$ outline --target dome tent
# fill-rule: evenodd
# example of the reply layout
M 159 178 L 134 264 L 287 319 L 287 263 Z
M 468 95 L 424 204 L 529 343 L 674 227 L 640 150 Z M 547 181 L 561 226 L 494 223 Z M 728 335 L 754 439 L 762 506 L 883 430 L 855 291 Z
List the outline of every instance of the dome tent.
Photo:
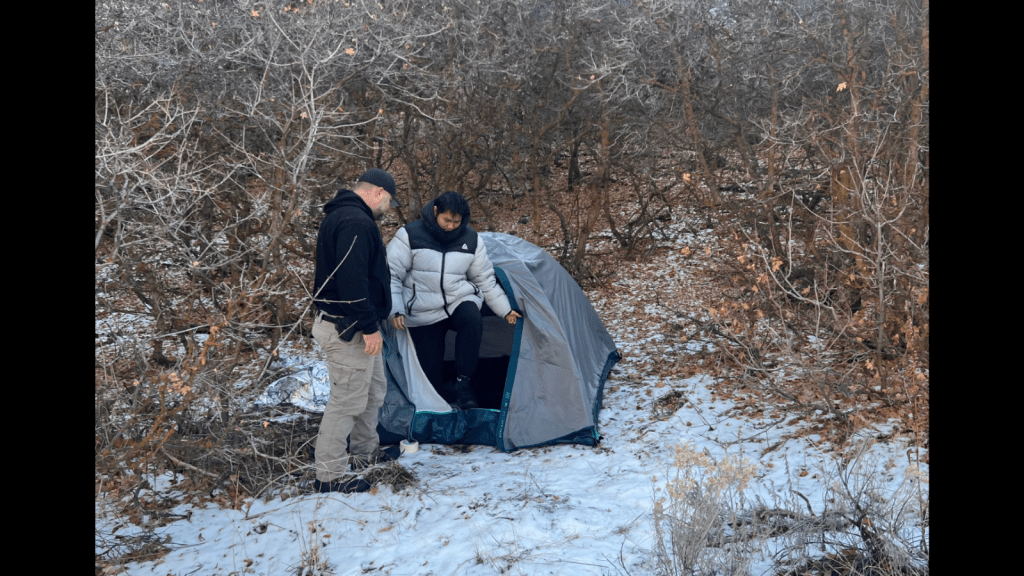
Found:
M 596 444 L 599 438 L 598 419 L 604 385 L 614 364 L 622 357 L 584 293 L 564 268 L 542 249 L 518 237 L 499 233 L 481 232 L 480 237 L 513 308 L 524 316 L 513 327 L 484 307 L 480 361 L 471 382 L 481 407 L 468 410 L 455 410 L 449 402 L 447 390 L 435 390 L 419 366 L 414 347 L 406 331 L 395 330 L 387 322 L 384 331 L 387 390 L 384 406 L 380 409 L 378 430 L 383 444 L 393 444 L 404 438 L 422 443 L 491 445 L 505 451 L 532 446 L 560 443 Z M 453 371 L 454 332 L 448 332 L 445 363 Z

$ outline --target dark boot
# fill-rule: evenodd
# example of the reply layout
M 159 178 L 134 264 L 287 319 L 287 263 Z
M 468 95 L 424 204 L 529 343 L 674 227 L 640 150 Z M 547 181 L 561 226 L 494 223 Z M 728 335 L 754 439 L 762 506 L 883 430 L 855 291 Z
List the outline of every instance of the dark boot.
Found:
M 468 377 L 460 376 L 455 381 L 456 398 L 455 407 L 463 410 L 477 408 L 479 407 L 476 401 L 470 386 L 470 380 Z

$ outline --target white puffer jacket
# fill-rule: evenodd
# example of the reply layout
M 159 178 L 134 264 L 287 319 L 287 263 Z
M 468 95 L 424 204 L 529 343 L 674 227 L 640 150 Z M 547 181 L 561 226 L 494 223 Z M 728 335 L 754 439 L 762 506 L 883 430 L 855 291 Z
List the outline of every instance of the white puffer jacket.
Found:
M 484 244 L 465 219 L 459 229 L 446 233 L 432 220 L 425 217 L 400 228 L 386 248 L 391 277 L 392 315 L 401 314 L 406 315 L 405 326 L 412 327 L 432 324 L 447 318 L 463 302 L 472 301 L 480 308 L 483 300 L 498 317 L 505 317 L 512 309 L 507 296 L 496 278 Z M 424 207 L 424 215 L 429 214 L 428 207 Z

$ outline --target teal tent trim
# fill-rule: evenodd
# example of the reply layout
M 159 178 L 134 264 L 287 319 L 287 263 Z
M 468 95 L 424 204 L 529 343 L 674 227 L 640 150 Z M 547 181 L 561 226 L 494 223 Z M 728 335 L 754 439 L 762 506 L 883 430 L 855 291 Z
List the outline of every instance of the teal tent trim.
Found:
M 516 374 L 520 351 L 523 327 L 525 323 L 525 318 L 521 321 L 517 321 L 509 366 L 505 381 L 499 417 L 497 425 L 497 431 L 504 430 L 508 414 L 508 409 Z M 495 265 L 494 270 L 497 278 L 509 299 L 512 309 L 522 313 L 515 299 L 514 291 L 504 270 Z M 496 446 L 501 450 L 507 452 L 511 451 L 512 447 L 507 447 L 502 439 L 502 435 L 498 432 Z

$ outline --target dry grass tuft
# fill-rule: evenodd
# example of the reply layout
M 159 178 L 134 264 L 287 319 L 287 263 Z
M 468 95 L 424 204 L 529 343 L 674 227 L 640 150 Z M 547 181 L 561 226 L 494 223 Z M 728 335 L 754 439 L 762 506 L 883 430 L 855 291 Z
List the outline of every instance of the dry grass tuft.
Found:
M 415 486 L 418 482 L 417 475 L 396 461 L 379 464 L 367 468 L 363 475 L 365 479 L 376 486 L 386 485 L 391 487 L 392 491 L 397 492 L 407 487 Z

